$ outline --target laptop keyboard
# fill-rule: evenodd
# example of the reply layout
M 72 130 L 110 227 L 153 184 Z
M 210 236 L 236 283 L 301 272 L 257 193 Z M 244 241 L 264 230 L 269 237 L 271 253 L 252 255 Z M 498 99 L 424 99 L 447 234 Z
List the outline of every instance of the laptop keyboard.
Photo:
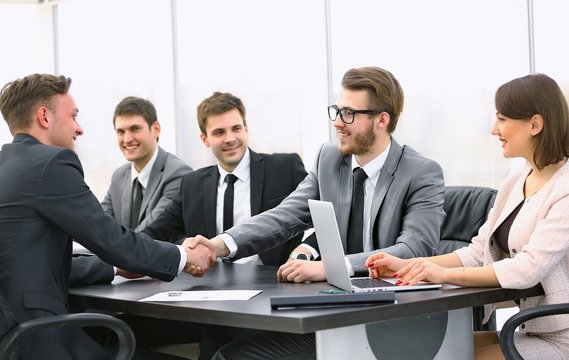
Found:
M 394 286 L 392 283 L 380 279 L 370 278 L 353 278 L 355 279 L 351 279 L 351 281 L 352 285 L 358 288 L 373 288 L 377 287 Z

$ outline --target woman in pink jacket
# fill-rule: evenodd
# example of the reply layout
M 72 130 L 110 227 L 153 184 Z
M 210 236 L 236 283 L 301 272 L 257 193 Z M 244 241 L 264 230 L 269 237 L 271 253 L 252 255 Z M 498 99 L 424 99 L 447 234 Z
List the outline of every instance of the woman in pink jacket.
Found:
M 542 73 L 515 79 L 501 86 L 496 92 L 495 101 L 497 112 L 492 132 L 502 143 L 503 155 L 507 158 L 521 157 L 527 159 L 527 165 L 518 173 L 508 178 L 500 189 L 487 220 L 469 246 L 449 254 L 427 258 L 401 259 L 382 253 L 373 254 L 366 262 L 372 277 L 391 276 L 399 278 L 398 284 L 413 284 L 421 280 L 472 287 L 497 287 L 520 289 L 529 288 L 541 283 L 545 295 L 521 300 L 520 308 L 525 309 L 540 305 L 567 302 L 569 298 L 569 165 L 566 160 L 569 155 L 569 111 L 565 97 L 555 81 Z M 533 319 L 520 326 L 520 332 L 516 332 L 515 345 L 525 359 L 569 359 L 569 315 L 557 315 Z M 504 359 L 499 343 L 498 334 L 494 332 L 476 332 L 474 340 L 476 359 Z M 488 315 L 493 307 L 487 307 Z

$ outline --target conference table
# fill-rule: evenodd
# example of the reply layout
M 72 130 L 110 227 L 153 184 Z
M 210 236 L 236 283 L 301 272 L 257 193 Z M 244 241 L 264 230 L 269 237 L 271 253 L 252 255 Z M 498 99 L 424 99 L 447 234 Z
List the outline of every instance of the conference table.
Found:
M 274 296 L 302 296 L 330 290 L 332 286 L 325 282 L 305 283 L 298 284 L 278 282 L 276 278 L 277 267 L 242 264 L 219 263 L 200 279 L 183 273 L 170 283 L 148 278 L 129 280 L 117 277 L 112 284 L 94 285 L 70 288 L 69 301 L 72 306 L 182 321 L 302 334 L 316 333 L 317 359 L 343 359 L 354 357 L 358 359 L 472 359 L 472 307 L 480 305 L 520 299 L 543 294 L 541 287 L 519 290 L 496 288 L 464 288 L 446 285 L 439 289 L 401 292 L 395 293 L 396 302 L 378 305 L 308 309 L 272 310 L 269 299 Z M 215 290 L 263 290 L 259 294 L 248 300 L 165 302 L 144 302 L 138 301 L 162 291 L 192 291 Z

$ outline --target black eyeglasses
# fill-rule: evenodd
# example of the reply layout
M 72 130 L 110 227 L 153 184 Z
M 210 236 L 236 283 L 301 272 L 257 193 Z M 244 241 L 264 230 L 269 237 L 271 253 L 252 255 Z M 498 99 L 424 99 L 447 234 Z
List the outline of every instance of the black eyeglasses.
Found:
M 359 114 L 376 115 L 383 111 L 377 110 L 356 110 L 348 108 L 344 108 L 340 109 L 335 105 L 328 105 L 328 114 L 331 121 L 335 121 L 339 114 L 341 121 L 347 124 L 352 124 L 355 118 L 355 114 Z

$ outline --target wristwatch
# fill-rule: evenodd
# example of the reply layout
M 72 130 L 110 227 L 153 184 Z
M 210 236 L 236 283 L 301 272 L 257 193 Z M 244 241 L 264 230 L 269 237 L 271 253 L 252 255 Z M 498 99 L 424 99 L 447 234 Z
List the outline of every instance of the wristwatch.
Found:
M 310 260 L 309 256 L 306 254 L 302 252 L 299 252 L 293 251 L 289 256 L 290 259 L 305 260 Z

